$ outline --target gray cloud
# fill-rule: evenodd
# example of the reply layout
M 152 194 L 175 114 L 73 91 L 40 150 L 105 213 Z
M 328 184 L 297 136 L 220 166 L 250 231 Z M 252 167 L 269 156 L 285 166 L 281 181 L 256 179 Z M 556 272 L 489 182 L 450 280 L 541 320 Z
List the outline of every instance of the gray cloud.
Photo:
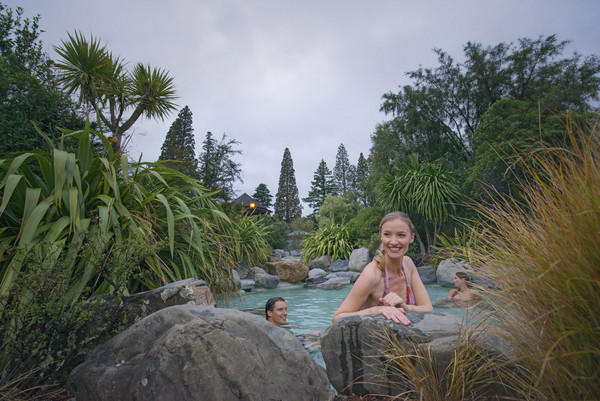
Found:
M 300 196 L 306 198 L 315 169 L 322 158 L 333 169 L 337 147 L 343 142 L 353 164 L 361 152 L 368 156 L 371 134 L 386 117 L 378 111 L 382 94 L 408 83 L 405 73 L 421 66 L 435 66 L 434 48 L 442 48 L 460 61 L 463 45 L 468 41 L 482 42 L 486 45 L 557 33 L 560 40 L 574 40 L 570 51 L 577 50 L 584 54 L 600 53 L 597 40 L 600 3 L 590 0 L 565 3 L 554 0 L 506 1 L 443 1 L 413 2 L 397 0 L 360 1 L 354 0 L 313 1 L 265 0 L 107 1 L 56 0 L 50 1 L 7 1 L 10 7 L 22 6 L 28 16 L 40 13 L 46 51 L 55 56 L 51 48 L 75 30 L 101 38 L 113 52 L 131 63 L 140 61 L 165 68 L 175 77 L 181 107 L 188 105 L 193 112 L 197 153 L 207 130 L 218 136 L 224 133 L 241 142 L 244 183 L 238 183 L 237 191 L 252 194 L 259 183 L 264 182 L 275 197 L 283 151 L 287 146 L 292 154 Z M 150 161 L 157 160 L 167 130 L 176 116 L 176 112 L 165 122 L 145 121 L 136 125 L 129 149 L 132 157 Z M 311 213 L 306 205 L 303 214 Z

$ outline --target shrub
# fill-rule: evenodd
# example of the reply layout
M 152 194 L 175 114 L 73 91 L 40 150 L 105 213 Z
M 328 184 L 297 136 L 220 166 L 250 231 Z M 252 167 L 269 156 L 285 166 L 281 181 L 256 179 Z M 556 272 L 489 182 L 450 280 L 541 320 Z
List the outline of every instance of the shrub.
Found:
M 306 263 L 322 256 L 328 255 L 334 260 L 339 259 L 348 260 L 353 249 L 349 241 L 349 236 L 348 231 L 344 225 L 330 224 L 319 228 L 306 239 L 304 248 L 302 254 L 302 260 Z

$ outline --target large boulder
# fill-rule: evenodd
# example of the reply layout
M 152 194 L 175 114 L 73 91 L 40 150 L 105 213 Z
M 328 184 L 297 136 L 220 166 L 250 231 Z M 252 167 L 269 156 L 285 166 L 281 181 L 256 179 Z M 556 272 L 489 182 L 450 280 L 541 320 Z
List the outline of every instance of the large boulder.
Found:
M 255 286 L 265 288 L 272 289 L 277 287 L 280 283 L 280 279 L 278 276 L 265 273 L 259 273 L 254 275 Z
M 362 395 L 372 394 L 391 395 L 398 395 L 397 389 L 393 389 L 383 383 L 379 377 L 385 370 L 385 363 L 387 359 L 383 357 L 384 349 L 376 334 L 388 329 L 406 349 L 412 349 L 425 345 L 435 345 L 434 349 L 439 349 L 438 361 L 447 364 L 447 347 L 442 347 L 439 341 L 431 343 L 439 339 L 455 337 L 459 330 L 461 322 L 456 316 L 437 313 L 431 313 L 409 312 L 407 315 L 411 322 L 409 326 L 398 324 L 381 316 L 352 316 L 340 319 L 327 329 L 321 340 L 321 349 L 326 366 L 328 376 L 333 386 L 340 394 L 349 395 L 355 394 Z
M 90 303 L 94 318 L 87 321 L 87 329 L 90 338 L 97 338 L 94 344 L 102 342 L 122 331 L 151 314 L 167 307 L 186 304 L 215 307 L 216 303 L 214 296 L 203 280 L 191 279 L 186 279 L 166 285 L 156 289 L 139 293 L 132 296 L 115 298 L 114 296 L 107 295 Z
M 442 286 L 449 287 L 454 287 L 453 279 L 456 272 L 462 271 L 467 273 L 472 274 L 472 270 L 470 265 L 467 262 L 459 260 L 455 258 L 450 258 L 441 262 L 438 266 L 436 272 L 436 279 L 438 284 Z
M 274 274 L 278 276 L 281 280 L 292 283 L 298 282 L 308 277 L 309 267 L 299 262 L 295 261 L 288 260 L 284 260 L 279 262 L 267 262 L 265 266 L 270 274 Z
M 417 270 L 423 284 L 432 284 L 436 283 L 437 280 L 436 275 L 436 268 L 433 266 L 417 266 Z
M 310 270 L 317 269 L 327 269 L 331 264 L 331 257 L 327 255 L 318 258 L 314 260 L 309 264 L 309 268 Z
M 373 254 L 369 249 L 365 248 L 360 248 L 352 251 L 348 265 L 348 269 L 359 273 L 363 271 L 367 264 L 371 262 L 373 258 Z
M 348 266 L 349 262 L 346 260 L 337 259 L 330 265 L 328 270 L 331 272 L 337 272 L 348 271 Z
M 191 306 L 187 305 L 167 308 L 149 316 L 110 340 L 95 351 L 86 362 L 76 367 L 70 374 L 69 383 L 75 392 L 77 401 L 166 400 L 331 400 L 335 395 L 323 371 L 291 332 L 273 325 L 260 316 L 235 310 Z

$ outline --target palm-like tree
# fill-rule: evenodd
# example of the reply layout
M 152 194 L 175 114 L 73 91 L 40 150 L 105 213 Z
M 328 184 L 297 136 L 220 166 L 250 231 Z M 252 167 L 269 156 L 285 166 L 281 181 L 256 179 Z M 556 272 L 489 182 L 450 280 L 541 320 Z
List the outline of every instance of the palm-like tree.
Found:
M 409 162 L 399 168 L 396 175 L 386 174 L 381 178 L 378 190 L 379 200 L 382 206 L 390 210 L 401 210 L 406 212 L 416 220 L 421 220 L 426 235 L 427 249 L 417 233 L 417 240 L 423 253 L 430 251 L 435 244 L 442 225 L 456 209 L 455 203 L 459 195 L 458 187 L 449 170 L 433 163 L 419 163 L 417 155 L 411 155 Z
M 88 40 L 78 31 L 74 35 L 68 34 L 69 39 L 62 42 L 61 46 L 54 48 L 61 58 L 56 64 L 59 74 L 59 81 L 70 95 L 79 92 L 79 101 L 92 106 L 100 119 L 112 133 L 113 149 L 121 151 L 123 134 L 144 114 L 147 119 L 158 118 L 162 120 L 176 109 L 175 98 L 175 89 L 173 78 L 165 70 L 137 63 L 130 73 L 126 70 L 122 60 L 114 56 L 93 36 Z M 125 112 L 132 107 L 134 111 L 127 117 Z

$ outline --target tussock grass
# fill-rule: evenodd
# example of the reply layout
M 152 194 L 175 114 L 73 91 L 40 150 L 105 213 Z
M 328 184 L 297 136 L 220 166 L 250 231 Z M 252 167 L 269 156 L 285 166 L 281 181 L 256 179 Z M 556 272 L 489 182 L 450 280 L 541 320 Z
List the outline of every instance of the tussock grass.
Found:
M 456 401 L 486 399 L 495 399 L 508 394 L 508 387 L 504 379 L 507 360 L 504 356 L 491 351 L 485 343 L 490 340 L 486 335 L 487 322 L 480 312 L 473 315 L 468 311 L 461 330 L 455 338 L 449 338 L 435 345 L 431 343 L 418 345 L 399 338 L 388 330 L 374 333 L 375 342 L 382 350 L 381 359 L 386 361 L 384 371 L 380 372 L 376 380 L 380 385 L 390 388 L 393 396 L 388 398 L 396 400 L 443 401 Z
M 522 184 L 524 201 L 520 203 L 508 198 L 495 198 L 495 203 L 490 206 L 480 206 L 478 210 L 485 222 L 482 227 L 486 234 L 480 237 L 480 243 L 471 258 L 475 266 L 485 270 L 497 287 L 491 292 L 497 309 L 494 314 L 504 339 L 521 357 L 514 363 L 523 369 L 513 371 L 510 379 L 525 399 L 548 400 L 593 400 L 600 396 L 600 132 L 597 123 L 584 128 L 568 126 L 568 147 L 542 149 L 532 155 L 527 172 L 530 178 Z

